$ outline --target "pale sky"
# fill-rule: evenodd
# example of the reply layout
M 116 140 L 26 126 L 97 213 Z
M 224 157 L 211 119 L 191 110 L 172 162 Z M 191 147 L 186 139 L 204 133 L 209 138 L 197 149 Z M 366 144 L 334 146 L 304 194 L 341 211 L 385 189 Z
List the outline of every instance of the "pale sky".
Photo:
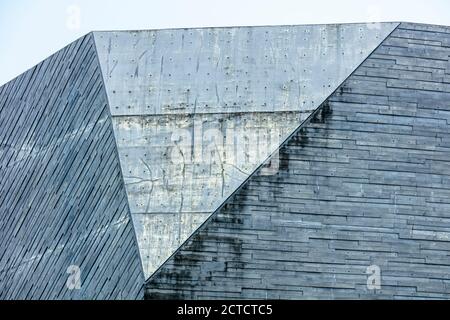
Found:
M 288 0 L 161 0 L 0 0 L 0 86 L 12 79 L 79 37 L 93 30 L 155 29 L 181 27 L 304 24 L 364 22 L 403 21 L 450 25 L 450 0 L 367 0 L 314 0 L 310 1 Z

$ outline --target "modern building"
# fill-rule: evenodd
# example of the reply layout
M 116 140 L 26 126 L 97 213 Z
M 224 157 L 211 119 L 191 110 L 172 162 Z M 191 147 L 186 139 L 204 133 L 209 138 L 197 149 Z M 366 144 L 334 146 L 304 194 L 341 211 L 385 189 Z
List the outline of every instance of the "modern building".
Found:
M 74 42 L 0 88 L 0 298 L 5 299 L 249 299 L 351 299 L 450 298 L 450 27 L 405 23 L 366 23 L 358 24 L 274 26 L 92 32 Z

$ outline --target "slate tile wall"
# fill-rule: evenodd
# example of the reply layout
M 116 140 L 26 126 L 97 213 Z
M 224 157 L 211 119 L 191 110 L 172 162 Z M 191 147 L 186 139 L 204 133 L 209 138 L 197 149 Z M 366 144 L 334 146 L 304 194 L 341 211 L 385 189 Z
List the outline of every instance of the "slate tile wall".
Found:
M 143 274 L 129 210 L 109 113 L 106 95 L 91 33 L 66 47 L 36 66 L 0 88 L 0 299 L 134 299 L 143 297 Z M 81 289 L 69 290 L 66 283 L 71 274 L 66 272 L 70 265 L 79 266 L 81 274 Z

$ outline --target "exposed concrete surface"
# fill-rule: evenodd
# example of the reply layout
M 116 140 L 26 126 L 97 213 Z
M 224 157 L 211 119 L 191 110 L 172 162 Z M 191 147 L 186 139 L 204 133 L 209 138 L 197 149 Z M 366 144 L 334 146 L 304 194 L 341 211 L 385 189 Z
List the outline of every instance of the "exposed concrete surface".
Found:
M 396 27 L 397 23 L 368 24 L 217 28 L 162 30 L 151 31 L 95 32 L 94 34 L 109 101 L 122 170 L 146 276 L 150 276 L 179 246 L 245 179 L 311 112 L 321 104 L 380 43 Z

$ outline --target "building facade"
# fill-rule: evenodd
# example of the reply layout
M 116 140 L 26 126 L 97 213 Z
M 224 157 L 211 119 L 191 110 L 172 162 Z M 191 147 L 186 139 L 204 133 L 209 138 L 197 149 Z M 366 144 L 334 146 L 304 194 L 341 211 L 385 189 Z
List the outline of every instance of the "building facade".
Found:
M 449 298 L 450 184 L 449 148 L 450 90 L 450 31 L 449 27 L 403 23 L 354 24 L 184 29 L 90 33 L 0 88 L 0 220 L 0 297 L 4 299 L 199 299 L 203 298 L 306 299 Z

